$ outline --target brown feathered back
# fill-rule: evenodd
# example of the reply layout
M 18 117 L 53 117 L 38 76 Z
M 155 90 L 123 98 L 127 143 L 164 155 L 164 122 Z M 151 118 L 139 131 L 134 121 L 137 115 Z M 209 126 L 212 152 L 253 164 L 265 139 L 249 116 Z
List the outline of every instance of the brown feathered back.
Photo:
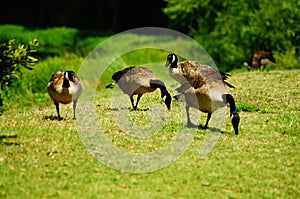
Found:
M 257 52 L 253 54 L 253 55 L 248 63 L 248 70 L 255 69 L 261 69 L 261 66 L 263 66 L 263 69 L 268 64 L 272 63 L 276 63 L 276 61 L 272 53 L 273 52 L 267 51 L 257 51 Z
M 132 66 L 124 69 L 115 73 L 112 77 L 116 82 L 118 86 L 125 94 L 132 95 L 143 94 L 147 92 L 151 92 L 155 90 L 154 89 L 150 87 L 150 81 L 151 79 L 155 79 L 155 76 L 153 72 L 149 69 L 145 67 L 139 66 Z
M 218 83 L 222 83 L 221 80 L 226 85 L 230 87 L 230 88 L 234 88 L 234 86 L 230 84 L 225 81 L 230 75 L 223 72 L 221 72 L 205 64 L 195 61 L 184 61 L 177 64 L 177 72 L 181 74 L 190 84 L 192 86 L 195 88 L 199 88 L 205 84 Z M 174 77 L 174 73 L 170 72 L 170 76 Z M 184 83 L 183 80 L 179 80 L 180 83 Z M 170 70 L 176 71 L 176 69 L 172 69 Z
M 158 87 L 161 91 L 161 96 L 163 99 L 168 109 L 170 110 L 171 101 L 171 97 L 166 88 L 165 84 L 161 81 L 156 79 L 154 73 L 149 69 L 145 67 L 139 66 L 130 66 L 113 74 L 111 79 L 115 80 L 115 83 L 110 84 L 105 87 L 108 88 L 113 88 L 116 84 L 123 92 L 123 93 L 127 94 L 130 98 L 133 109 L 136 110 L 137 108 L 138 103 L 142 95 L 148 92 L 152 92 L 156 90 Z M 133 95 L 134 95 L 138 95 L 137 100 L 135 105 L 134 103 Z

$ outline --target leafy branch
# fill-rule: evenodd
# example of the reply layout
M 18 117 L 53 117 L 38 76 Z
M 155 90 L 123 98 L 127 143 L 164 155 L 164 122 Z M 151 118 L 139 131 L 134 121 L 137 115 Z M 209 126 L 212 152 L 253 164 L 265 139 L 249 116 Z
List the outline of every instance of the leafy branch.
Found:
M 30 41 L 28 45 L 25 45 L 21 43 L 15 45 L 15 40 L 8 40 L 0 43 L 0 106 L 4 105 L 3 104 L 3 98 L 2 94 L 5 87 L 11 86 L 14 81 L 21 79 L 22 72 L 21 71 L 22 66 L 27 69 L 32 70 L 32 66 L 39 60 L 33 56 L 36 51 L 36 48 L 39 47 L 39 43 L 36 38 Z

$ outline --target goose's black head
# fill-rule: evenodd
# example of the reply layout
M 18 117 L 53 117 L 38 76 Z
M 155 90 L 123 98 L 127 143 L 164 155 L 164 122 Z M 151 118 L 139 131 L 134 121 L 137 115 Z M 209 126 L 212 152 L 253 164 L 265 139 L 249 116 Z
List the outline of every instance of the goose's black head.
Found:
M 177 64 L 178 60 L 177 56 L 174 54 L 169 54 L 167 57 L 167 61 L 165 65 L 165 67 L 168 67 L 170 64 L 170 67 L 175 68 L 177 68 Z
M 70 86 L 70 81 L 76 83 L 75 80 L 76 82 L 75 77 L 75 73 L 72 71 L 65 71 L 64 74 L 63 84 L 62 87 L 67 88 L 71 87 Z
M 65 79 L 69 81 L 71 81 L 75 83 L 75 73 L 76 72 L 72 71 L 68 70 L 70 71 L 65 71 L 64 76 Z

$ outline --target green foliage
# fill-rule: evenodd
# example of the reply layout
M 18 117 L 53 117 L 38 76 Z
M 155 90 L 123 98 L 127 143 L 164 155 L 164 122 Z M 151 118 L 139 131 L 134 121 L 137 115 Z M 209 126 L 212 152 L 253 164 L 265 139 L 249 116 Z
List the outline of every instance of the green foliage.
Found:
M 85 56 L 105 38 L 107 38 L 98 33 L 92 33 L 97 36 L 88 36 L 85 32 L 74 28 L 64 27 L 54 27 L 43 29 L 32 29 L 26 28 L 22 26 L 9 24 L 0 25 L 0 39 L 14 38 L 18 42 L 22 42 L 30 40 L 34 38 L 38 38 L 40 45 L 38 54 L 42 57 L 60 55 L 62 55 L 67 52 L 77 53 L 79 55 Z
M 16 47 L 15 40 L 9 40 L 0 44 L 0 81 L 0 106 L 4 105 L 3 104 L 3 93 L 6 87 L 10 87 L 16 80 L 20 80 L 22 75 L 21 66 L 27 69 L 31 70 L 33 69 L 29 66 L 33 66 L 38 60 L 37 58 L 33 57 L 39 44 L 37 39 L 34 39 L 26 46 L 20 42 Z
M 9 38 L 13 38 L 17 41 L 15 42 L 23 42 L 23 43 L 34 38 L 35 38 L 33 33 L 30 31 L 29 31 L 24 27 L 19 25 L 5 24 L 4 25 L 0 25 L 0 40 L 8 40 Z
M 41 48 L 40 51 L 45 54 L 59 55 L 71 49 L 73 50 L 75 44 L 77 39 L 78 31 L 78 30 L 74 28 L 58 27 L 54 27 L 52 28 L 42 29 L 38 29 L 34 31 L 37 36 L 39 39 L 41 44 Z
M 196 23 L 199 18 L 198 9 L 200 5 L 201 1 L 187 0 L 166 0 L 168 3 L 168 7 L 164 8 L 163 11 L 168 15 L 171 20 L 171 27 L 173 28 L 177 26 L 180 31 L 189 30 L 190 30 L 194 31 L 196 27 Z
M 0 45 L 0 64 L 1 68 L 0 75 L 0 86 L 1 90 L 6 86 L 10 86 L 12 83 L 14 79 L 20 79 L 21 73 L 21 66 L 31 70 L 33 69 L 27 65 L 29 65 L 33 66 L 38 60 L 34 57 L 32 55 L 36 52 L 36 48 L 39 46 L 37 39 L 35 39 L 28 44 L 30 45 L 24 46 L 26 45 L 20 43 L 16 46 L 14 40 L 10 40 L 2 43 Z
M 179 30 L 184 30 L 185 33 L 189 33 L 195 37 L 200 44 L 204 46 L 214 59 L 219 67 L 224 70 L 232 70 L 230 69 L 241 67 L 243 62 L 249 59 L 254 52 L 258 50 L 271 50 L 274 54 L 278 53 L 285 54 L 286 50 L 296 55 L 294 59 L 297 63 L 293 66 L 299 68 L 300 64 L 299 56 L 300 44 L 300 23 L 299 25 L 300 17 L 299 13 L 300 7 L 300 2 L 296 0 L 257 1 L 259 0 L 250 1 L 240 0 L 236 1 L 224 0 L 226 1 L 198 0 L 165 0 L 169 3 L 163 11 L 172 19 L 172 25 Z M 279 67 L 289 68 L 282 61 L 283 65 Z M 278 57 L 279 62 L 287 58 Z
M 105 36 L 101 37 L 96 37 L 93 36 L 89 37 L 88 37 L 80 39 L 76 44 L 76 48 L 79 48 L 76 50 L 81 50 L 82 48 L 82 51 L 86 52 L 88 50 L 90 51 L 91 50 L 101 43 L 103 41 L 109 37 Z
M 294 47 L 282 52 L 277 52 L 275 55 L 275 56 L 277 59 L 277 64 L 275 65 L 279 66 L 277 68 L 281 69 L 285 68 L 286 69 L 292 69 L 298 67 L 299 69 L 299 54 L 296 53 L 296 51 L 295 47 Z
M 8 37 L 13 38 L 18 42 L 23 42 L 34 38 L 38 38 L 40 45 L 39 54 L 52 55 L 62 54 L 66 49 L 74 46 L 76 38 L 77 33 L 78 33 L 77 29 L 71 28 L 62 27 L 58 27 L 43 29 L 29 29 L 22 26 L 16 25 L 7 24 L 0 26 L 0 40 Z

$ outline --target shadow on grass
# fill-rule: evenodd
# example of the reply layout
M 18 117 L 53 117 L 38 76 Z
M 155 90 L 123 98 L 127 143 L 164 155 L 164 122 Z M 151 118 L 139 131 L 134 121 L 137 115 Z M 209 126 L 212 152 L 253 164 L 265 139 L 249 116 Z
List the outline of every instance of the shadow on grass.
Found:
M 151 109 L 147 108 L 138 108 L 135 110 L 132 108 L 105 108 L 105 110 L 116 111 L 124 110 L 128 109 L 130 112 L 133 111 L 142 111 L 140 112 L 144 111 L 148 111 Z
M 54 116 L 50 115 L 52 116 L 44 116 L 43 119 L 46 120 L 50 120 L 54 121 L 55 120 L 59 121 L 64 119 L 62 116 L 59 120 L 58 116 Z
M 220 130 L 219 128 L 211 127 L 206 127 L 203 125 L 193 125 L 191 126 L 185 125 L 186 128 L 197 128 L 199 130 L 208 130 L 213 133 L 228 134 L 232 134 L 229 132 Z
M 20 145 L 20 143 L 19 143 L 14 140 L 9 140 L 11 139 L 15 139 L 19 136 L 15 135 L 0 135 L 0 144 L 3 144 L 9 146 L 16 145 Z

